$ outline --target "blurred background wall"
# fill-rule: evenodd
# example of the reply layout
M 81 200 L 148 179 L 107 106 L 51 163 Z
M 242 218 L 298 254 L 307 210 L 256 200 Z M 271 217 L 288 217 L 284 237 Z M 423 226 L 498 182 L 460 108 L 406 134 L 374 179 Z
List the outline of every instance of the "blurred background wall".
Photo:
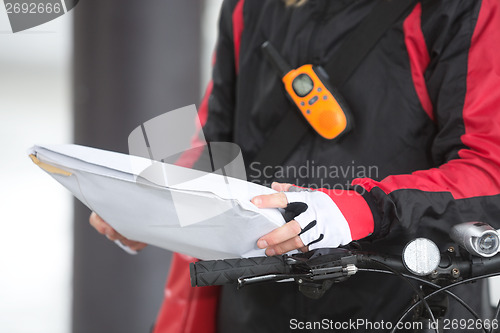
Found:
M 72 237 L 71 198 L 67 191 L 42 172 L 28 158 L 26 150 L 36 143 L 67 143 L 72 141 L 71 74 L 70 64 L 72 31 L 72 20 L 69 14 L 43 25 L 24 32 L 12 34 L 3 2 L 0 7 L 0 213 L 0 332 L 28 333 L 35 332 L 67 332 L 70 326 Z
M 198 105 L 205 85 L 209 78 L 211 53 L 215 44 L 216 24 L 221 0 L 117 1 L 80 0 L 71 12 L 43 25 L 15 34 L 11 32 L 4 5 L 0 6 L 0 160 L 0 205 L 2 209 L 0 253 L 0 332 L 18 333 L 109 332 L 149 332 L 161 301 L 170 258 L 168 251 L 149 248 L 137 256 L 129 256 L 88 226 L 88 209 L 72 199 L 68 192 L 31 163 L 24 151 L 35 143 L 78 143 L 127 153 L 127 138 L 130 131 L 141 123 L 159 114 L 193 103 Z
M 79 4 L 74 17 L 74 72 L 75 114 L 74 123 L 75 143 L 128 153 L 127 139 L 130 132 L 142 123 L 170 110 L 198 102 L 200 98 L 200 66 L 202 2 L 194 0 L 149 1 L 121 0 L 104 1 L 96 0 L 86 0 Z M 153 324 L 163 296 L 163 287 L 170 262 L 170 254 L 163 250 L 151 247 L 146 248 L 139 256 L 131 256 L 87 226 L 89 210 L 75 199 L 73 302 L 73 332 L 144 332 Z

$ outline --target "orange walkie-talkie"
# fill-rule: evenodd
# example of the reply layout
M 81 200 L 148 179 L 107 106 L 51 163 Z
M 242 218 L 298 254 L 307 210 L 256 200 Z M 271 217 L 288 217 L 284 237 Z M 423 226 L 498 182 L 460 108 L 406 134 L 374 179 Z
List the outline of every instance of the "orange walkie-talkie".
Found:
M 329 84 L 329 77 L 322 67 L 309 64 L 304 65 L 296 69 L 292 69 L 269 42 L 267 40 L 262 46 L 263 51 L 278 71 L 288 95 L 292 101 L 298 108 L 307 121 L 318 134 L 327 139 L 335 139 L 345 134 L 351 130 L 353 126 L 351 113 L 347 105 L 336 89 Z

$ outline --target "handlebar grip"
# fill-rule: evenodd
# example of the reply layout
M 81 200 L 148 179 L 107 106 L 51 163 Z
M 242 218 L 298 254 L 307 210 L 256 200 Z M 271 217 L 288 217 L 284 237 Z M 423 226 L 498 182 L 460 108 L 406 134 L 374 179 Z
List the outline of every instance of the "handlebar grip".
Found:
M 273 256 L 269 257 L 262 257 L 244 258 L 220 260 L 201 261 L 190 264 L 191 286 L 208 286 L 215 285 L 236 284 L 239 278 L 245 276 L 254 276 L 270 274 L 285 274 L 289 273 L 290 269 L 286 263 L 284 256 Z

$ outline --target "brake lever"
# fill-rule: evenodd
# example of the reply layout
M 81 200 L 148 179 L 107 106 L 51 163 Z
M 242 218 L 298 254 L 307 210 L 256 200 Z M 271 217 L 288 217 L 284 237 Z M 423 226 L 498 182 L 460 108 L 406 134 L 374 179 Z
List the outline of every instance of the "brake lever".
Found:
M 266 282 L 281 282 L 290 281 L 302 278 L 305 279 L 309 278 L 308 274 L 304 274 L 300 275 L 296 274 L 269 274 L 265 275 L 255 276 L 242 277 L 238 278 L 238 283 L 237 287 L 238 289 L 251 284 Z

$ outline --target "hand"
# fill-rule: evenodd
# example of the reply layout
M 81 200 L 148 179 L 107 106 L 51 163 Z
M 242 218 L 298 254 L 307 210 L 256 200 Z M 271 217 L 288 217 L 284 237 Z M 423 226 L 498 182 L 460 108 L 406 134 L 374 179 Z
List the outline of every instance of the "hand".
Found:
M 89 218 L 89 223 L 101 234 L 105 235 L 108 239 L 113 241 L 118 240 L 124 245 L 129 247 L 132 250 L 137 251 L 141 250 L 147 246 L 147 244 L 127 239 L 115 230 L 98 215 L 94 212 L 92 212 Z
M 304 252 L 310 249 L 324 247 L 336 247 L 347 244 L 352 241 L 349 225 L 334 201 L 326 194 L 319 191 L 313 191 L 296 187 L 290 184 L 278 183 L 273 183 L 271 187 L 275 190 L 281 192 L 268 195 L 255 196 L 251 201 L 259 208 L 281 208 L 285 209 L 284 215 L 286 224 L 261 237 L 256 244 L 260 248 L 266 248 L 266 255 L 278 255 L 297 249 Z

